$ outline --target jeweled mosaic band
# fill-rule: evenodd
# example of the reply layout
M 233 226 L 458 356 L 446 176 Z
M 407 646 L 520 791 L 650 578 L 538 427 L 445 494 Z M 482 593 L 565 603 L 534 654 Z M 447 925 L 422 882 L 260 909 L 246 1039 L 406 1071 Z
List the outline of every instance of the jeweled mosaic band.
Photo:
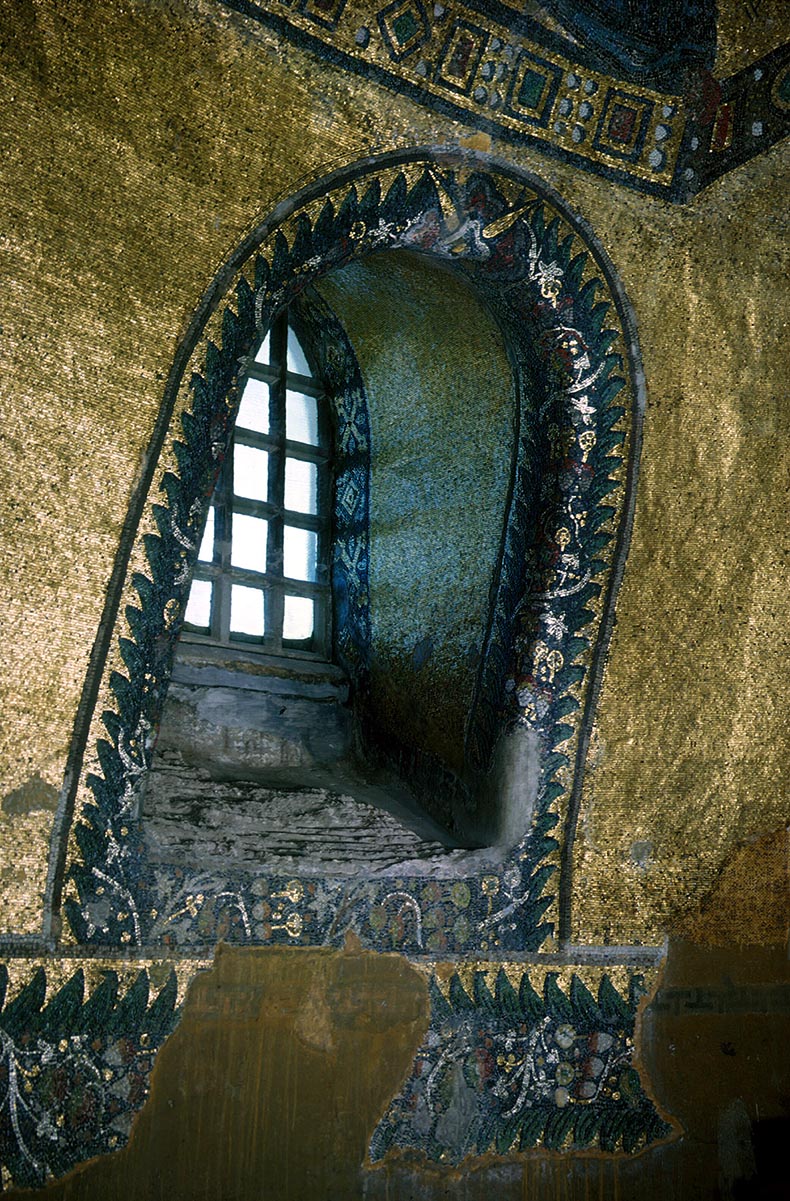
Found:
M 468 4 L 394 0 L 377 9 L 361 0 L 271 0 L 267 4 L 230 0 L 230 7 L 345 68 L 372 79 L 428 107 L 507 140 L 535 145 L 584 169 L 673 201 L 685 201 L 716 178 L 790 133 L 790 45 L 780 48 L 721 84 L 704 70 L 679 74 L 677 91 L 665 92 L 611 76 L 597 68 L 581 46 L 551 34 L 537 23 L 501 6 L 478 6 L 497 13 L 496 19 Z
M 532 982 L 529 973 L 502 966 L 492 971 L 482 968 L 468 972 L 468 983 L 455 973 L 446 981 L 434 975 L 430 981 L 431 1021 L 411 1075 L 374 1132 L 370 1147 L 371 1161 L 381 1160 L 390 1149 L 422 1147 L 430 1158 L 456 1164 L 469 1154 L 522 1152 L 537 1146 L 553 1150 L 639 1151 L 670 1134 L 672 1129 L 658 1114 L 633 1065 L 633 1039 L 636 1008 L 645 990 L 642 976 L 631 974 L 621 992 L 605 972 L 585 982 L 575 972 L 564 988 L 551 971 Z

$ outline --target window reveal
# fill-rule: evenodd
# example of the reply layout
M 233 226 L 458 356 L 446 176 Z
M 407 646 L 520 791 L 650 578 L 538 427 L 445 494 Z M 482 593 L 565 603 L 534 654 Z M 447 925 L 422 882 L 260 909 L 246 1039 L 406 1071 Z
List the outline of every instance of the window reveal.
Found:
M 256 643 L 269 652 L 295 651 L 327 657 L 331 643 L 329 585 L 330 494 L 329 427 L 321 383 L 312 373 L 303 350 L 284 313 L 273 324 L 250 365 L 243 385 L 233 442 L 219 476 L 206 521 L 185 616 L 185 630 L 190 637 L 221 643 Z

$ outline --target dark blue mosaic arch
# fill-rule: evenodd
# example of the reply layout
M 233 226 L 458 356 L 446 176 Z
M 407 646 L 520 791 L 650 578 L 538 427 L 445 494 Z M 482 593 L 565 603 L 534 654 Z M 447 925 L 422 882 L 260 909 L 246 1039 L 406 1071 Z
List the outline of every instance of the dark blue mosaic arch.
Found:
M 308 348 L 319 379 L 323 381 L 332 408 L 333 428 L 333 493 L 332 504 L 333 534 L 330 569 L 333 619 L 333 658 L 347 673 L 357 688 L 364 688 L 368 676 L 371 630 L 369 596 L 370 459 L 371 445 L 370 424 L 364 386 L 358 364 L 344 329 L 331 310 L 315 290 L 311 290 L 308 302 L 291 305 L 289 320 L 302 344 Z
M 367 946 L 417 955 L 536 952 L 559 931 L 554 882 L 561 852 L 569 864 L 582 764 L 630 527 L 642 405 L 638 390 L 625 406 L 620 399 L 636 341 L 612 272 L 588 231 L 536 179 L 480 160 L 414 152 L 339 174 L 303 197 L 248 245 L 218 303 L 214 338 L 195 343 L 190 402 L 172 442 L 177 467 L 148 498 L 157 532 L 141 535 L 148 569 L 132 575 L 125 614 L 131 637 L 118 630 L 117 648 L 125 668 L 107 677 L 115 706 L 101 714 L 105 734 L 95 744 L 100 769 L 85 780 L 91 794 L 73 826 L 78 852 L 68 865 L 65 913 L 76 941 L 103 946 L 207 946 L 221 938 L 258 944 L 337 945 L 352 926 Z M 530 726 L 541 746 L 541 778 L 533 826 L 503 864 L 487 873 L 443 879 L 263 879 L 246 872 L 191 872 L 148 861 L 137 812 L 137 794 L 150 762 L 205 508 L 235 418 L 241 365 L 278 310 L 296 300 L 314 278 L 361 255 L 388 249 L 409 250 L 453 262 L 495 306 L 512 352 L 522 408 L 515 471 L 489 633 L 470 722 L 469 753 L 484 764 L 498 731 L 513 725 Z

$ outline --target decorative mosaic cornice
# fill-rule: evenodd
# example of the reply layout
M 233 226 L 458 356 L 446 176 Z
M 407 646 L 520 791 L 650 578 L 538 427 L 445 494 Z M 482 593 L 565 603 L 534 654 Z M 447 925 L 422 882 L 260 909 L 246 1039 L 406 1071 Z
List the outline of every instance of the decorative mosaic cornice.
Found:
M 419 0 L 392 0 L 378 8 L 367 0 L 270 0 L 265 5 L 248 0 L 229 0 L 224 4 L 321 57 L 395 91 L 420 104 L 513 143 L 530 145 L 613 181 L 674 202 L 685 202 L 716 178 L 771 146 L 790 132 L 790 43 L 726 80 L 717 82 L 703 67 L 678 76 L 679 91 L 669 93 L 605 73 L 594 55 L 504 5 L 464 0 L 430 3 Z

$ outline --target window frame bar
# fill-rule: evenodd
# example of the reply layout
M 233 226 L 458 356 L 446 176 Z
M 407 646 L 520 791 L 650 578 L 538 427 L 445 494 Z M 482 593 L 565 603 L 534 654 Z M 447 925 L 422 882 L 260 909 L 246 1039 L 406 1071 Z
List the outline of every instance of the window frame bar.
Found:
M 214 542 L 211 560 L 198 559 L 192 578 L 212 583 L 211 608 L 208 628 L 184 622 L 182 636 L 186 641 L 230 648 L 241 644 L 267 655 L 329 660 L 331 647 L 330 561 L 332 524 L 331 423 L 325 390 L 317 380 L 286 369 L 289 325 L 287 310 L 273 322 L 269 337 L 269 364 L 250 362 L 239 385 L 242 392 L 249 378 L 268 384 L 268 433 L 236 427 L 226 457 L 219 474 L 207 513 L 214 508 Z M 266 564 L 263 572 L 231 564 L 233 521 L 235 515 L 247 515 L 268 521 Z M 265 451 L 269 455 L 267 501 L 233 495 L 234 446 L 238 444 Z M 284 575 L 283 566 L 285 526 L 316 534 L 316 580 L 300 580 Z M 289 458 L 316 465 L 316 513 L 306 513 L 285 508 L 285 462 Z M 257 588 L 263 593 L 264 629 L 262 637 L 230 630 L 231 588 L 236 584 Z M 316 399 L 317 444 L 286 439 L 286 391 L 298 392 Z M 289 596 L 313 601 L 313 633 L 309 640 L 286 639 L 283 635 L 285 600 Z

